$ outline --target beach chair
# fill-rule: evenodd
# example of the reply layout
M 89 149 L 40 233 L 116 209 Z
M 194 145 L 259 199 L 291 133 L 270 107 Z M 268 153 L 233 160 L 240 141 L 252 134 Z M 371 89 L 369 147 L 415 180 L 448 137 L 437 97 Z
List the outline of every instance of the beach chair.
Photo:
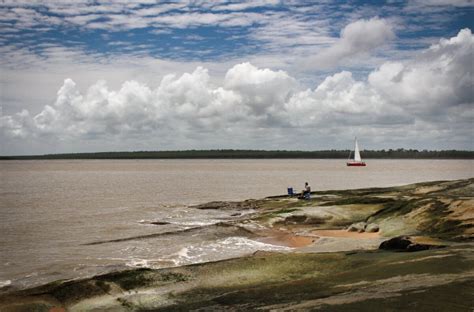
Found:
M 294 192 L 292 187 L 288 187 L 287 189 L 288 193 L 288 196 L 292 196 L 296 195 Z
M 304 194 L 304 199 L 306 200 L 310 200 L 311 198 L 311 194 L 312 193 L 308 192 Z

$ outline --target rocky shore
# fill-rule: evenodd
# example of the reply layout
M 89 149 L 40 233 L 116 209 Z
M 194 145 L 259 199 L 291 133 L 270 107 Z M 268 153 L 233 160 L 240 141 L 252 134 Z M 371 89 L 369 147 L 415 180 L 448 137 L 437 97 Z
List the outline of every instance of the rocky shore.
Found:
M 239 202 L 214 202 L 193 207 L 199 209 L 226 209 L 232 211 L 233 219 L 213 226 L 262 242 L 291 247 L 291 252 L 258 252 L 244 257 L 158 270 L 140 269 L 111 273 L 82 280 L 60 281 L 25 290 L 6 289 L 0 296 L 0 311 L 176 311 L 203 310 L 207 311 L 276 310 L 280 311 L 309 310 L 340 311 L 373 310 L 393 311 L 397 310 L 424 311 L 472 311 L 474 304 L 474 178 L 465 180 L 429 182 L 397 187 L 313 192 L 310 200 L 300 200 L 294 197 L 282 196 Z

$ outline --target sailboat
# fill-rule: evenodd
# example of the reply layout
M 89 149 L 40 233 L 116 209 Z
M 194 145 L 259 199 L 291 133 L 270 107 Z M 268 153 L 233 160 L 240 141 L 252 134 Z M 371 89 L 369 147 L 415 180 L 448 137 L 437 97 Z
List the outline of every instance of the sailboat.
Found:
M 347 163 L 346 162 L 347 166 L 366 166 L 366 165 L 361 159 L 361 158 L 358 145 L 357 138 L 355 138 L 354 154 L 354 158 L 352 160 L 351 155 L 352 153 L 349 154 L 349 159 Z

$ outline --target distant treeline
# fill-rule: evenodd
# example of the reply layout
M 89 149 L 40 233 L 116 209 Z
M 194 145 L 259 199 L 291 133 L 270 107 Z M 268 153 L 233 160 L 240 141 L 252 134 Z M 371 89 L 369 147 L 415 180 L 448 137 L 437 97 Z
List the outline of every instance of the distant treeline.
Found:
M 150 151 L 116 152 L 82 153 L 56 154 L 37 155 L 25 156 L 0 156 L 0 160 L 29 160 L 52 159 L 235 159 L 271 159 L 294 158 L 332 159 L 337 158 L 341 159 L 348 158 L 350 151 L 346 150 L 297 151 L 276 150 L 272 151 L 260 150 L 240 150 L 224 149 L 222 150 L 196 150 L 174 151 Z M 365 150 L 361 152 L 363 159 L 372 159 L 376 158 L 383 159 L 474 159 L 474 151 L 447 150 L 435 151 L 408 149 L 391 149 L 387 150 Z

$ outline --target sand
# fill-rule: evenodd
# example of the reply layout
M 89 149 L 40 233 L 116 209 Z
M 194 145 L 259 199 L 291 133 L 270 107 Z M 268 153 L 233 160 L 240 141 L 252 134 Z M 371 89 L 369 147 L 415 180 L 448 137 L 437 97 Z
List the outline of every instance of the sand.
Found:
M 338 238 L 359 239 L 371 239 L 380 237 L 379 233 L 365 233 L 349 232 L 346 230 L 315 230 L 311 231 L 309 235 L 303 235 L 294 233 L 289 231 L 275 230 L 269 230 L 259 234 L 263 236 L 258 240 L 270 244 L 285 246 L 295 248 L 305 247 L 315 243 L 317 244 L 319 238 L 326 237 Z
M 316 241 L 319 238 L 311 235 L 303 235 L 297 234 L 291 231 L 285 230 L 268 229 L 259 232 L 258 235 L 260 236 L 259 241 L 270 244 L 284 246 L 293 248 L 304 247 L 310 245 Z
M 308 246 L 309 245 L 313 243 L 317 240 L 317 238 L 309 236 L 303 236 L 291 234 L 287 234 L 280 237 L 279 238 L 280 241 L 283 242 L 286 246 L 295 248 Z

